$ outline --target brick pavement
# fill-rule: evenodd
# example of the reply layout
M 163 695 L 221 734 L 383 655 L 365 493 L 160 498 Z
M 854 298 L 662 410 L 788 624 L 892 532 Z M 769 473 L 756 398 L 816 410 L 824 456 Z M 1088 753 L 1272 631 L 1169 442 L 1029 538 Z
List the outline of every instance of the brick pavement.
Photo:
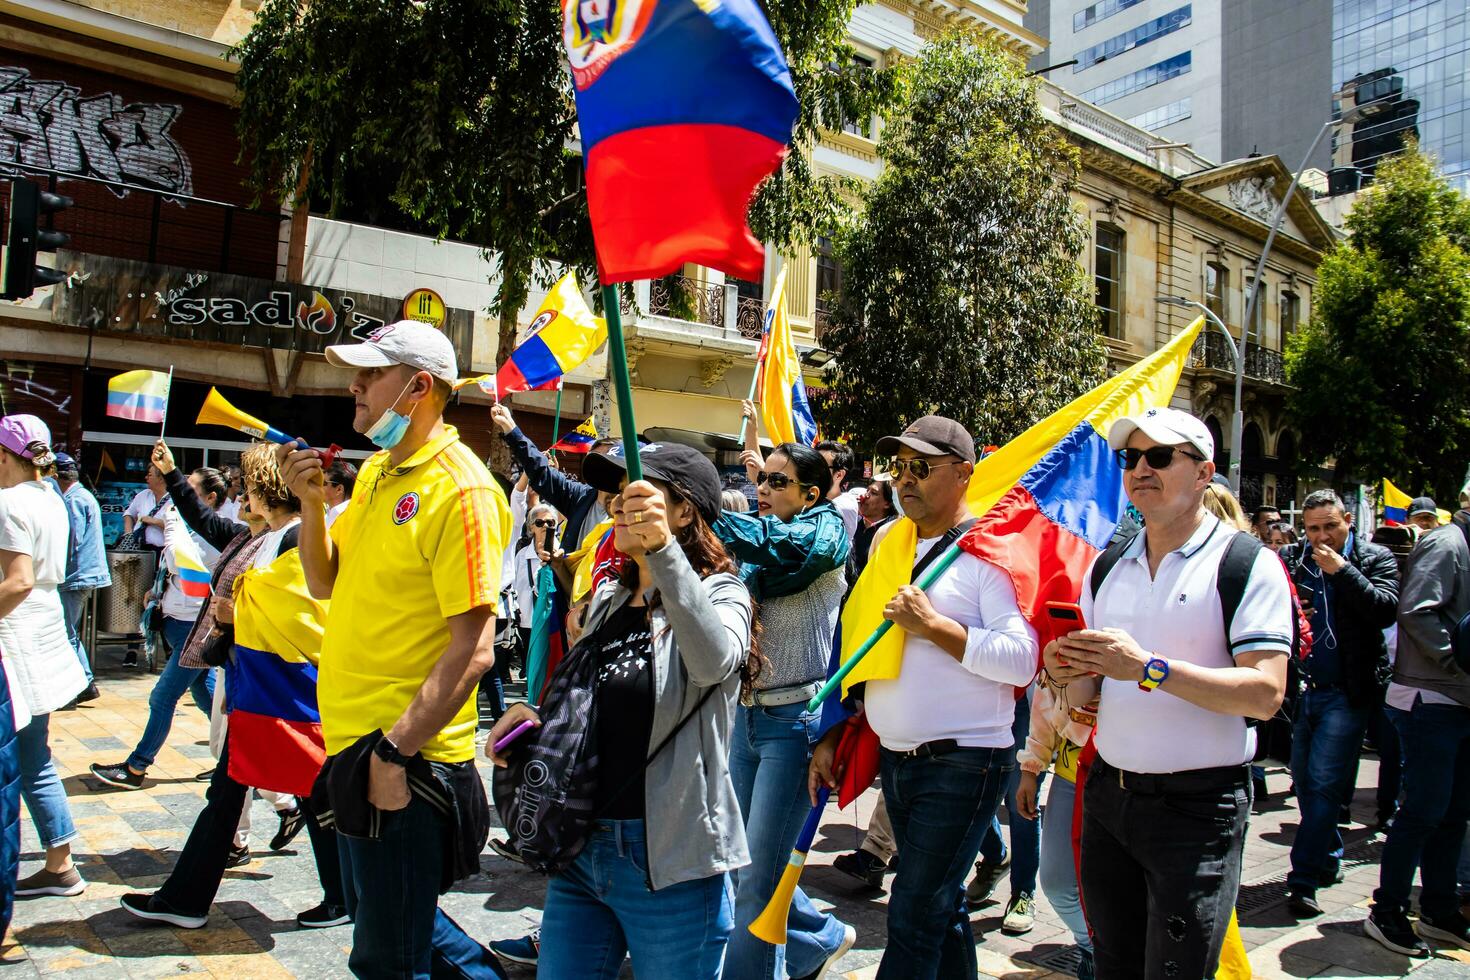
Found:
M 207 722 L 186 697 L 176 713 L 172 734 L 141 792 L 108 790 L 86 774 L 88 763 L 123 760 L 143 729 L 153 676 L 116 667 L 117 657 L 105 651 L 99 681 L 105 696 L 87 706 L 53 715 L 52 742 L 82 836 L 75 851 L 90 888 L 78 898 L 43 898 L 17 901 L 15 919 L 3 951 L 4 979 L 61 972 L 88 977 L 150 977 L 205 973 L 233 979 L 292 976 L 344 977 L 350 929 L 297 930 L 293 916 L 320 901 L 306 833 L 279 855 L 263 848 L 276 823 L 269 805 L 255 800 L 254 858 L 248 866 L 228 871 L 206 930 L 188 931 L 140 924 L 116 906 L 119 894 L 155 888 L 167 874 L 201 806 L 205 785 L 193 777 L 213 764 L 207 748 Z M 1274 797 L 1252 821 L 1241 894 L 1243 932 L 1258 977 L 1398 977 L 1408 972 L 1410 961 L 1387 953 L 1361 935 L 1360 924 L 1374 882 L 1380 838 L 1359 824 L 1350 832 L 1346 882 L 1319 894 L 1327 914 L 1314 923 L 1298 923 L 1284 911 L 1280 884 L 1296 816 L 1285 773 L 1274 769 L 1269 778 Z M 820 906 L 833 908 L 858 930 L 858 942 L 839 967 L 850 978 L 871 978 L 885 945 L 885 895 L 854 892 L 830 864 L 833 857 L 856 846 L 876 796 L 873 790 L 857 803 L 858 814 L 830 810 L 816 842 L 802 883 Z M 461 884 L 442 901 L 447 912 L 484 941 L 521 935 L 538 921 L 545 879 L 486 850 L 480 877 Z M 1044 899 L 1039 900 L 1035 928 L 1023 937 L 1004 936 L 999 929 L 1009 885 L 1003 879 L 992 901 L 973 916 L 983 976 L 1037 980 L 1070 976 L 1071 939 Z M 1441 958 L 1415 969 L 1415 978 L 1470 977 L 1470 954 L 1457 961 Z M 1371 818 L 1376 764 L 1364 760 L 1354 816 Z M 24 818 L 22 874 L 35 870 L 41 855 L 31 822 Z

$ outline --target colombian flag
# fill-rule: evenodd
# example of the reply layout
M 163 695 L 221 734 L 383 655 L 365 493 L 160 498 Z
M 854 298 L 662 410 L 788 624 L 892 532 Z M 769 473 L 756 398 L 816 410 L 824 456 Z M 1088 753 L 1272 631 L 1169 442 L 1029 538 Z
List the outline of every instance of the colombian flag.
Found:
M 778 277 L 771 302 L 766 311 L 758 371 L 759 383 L 758 398 L 768 435 L 775 444 L 794 443 L 809 446 L 816 443 L 818 430 L 805 394 L 805 386 L 789 323 L 784 310 L 784 288 L 786 271 L 783 267 Z
M 108 396 L 105 415 L 155 424 L 160 424 L 164 421 L 170 386 L 170 374 L 147 370 L 135 370 L 111 378 L 108 384 Z
M 1413 499 L 1407 494 L 1400 490 L 1385 478 L 1383 482 L 1382 502 L 1384 510 L 1383 514 L 1385 523 L 1391 526 L 1400 526 L 1407 523 L 1408 511 Z
M 587 453 L 599 437 L 593 418 L 589 417 L 586 421 L 564 436 L 551 447 L 551 450 L 574 453 Z
M 781 164 L 799 108 L 785 57 L 756 0 L 562 0 L 564 38 L 573 79 L 586 169 L 588 201 L 602 284 L 660 277 L 692 261 L 750 281 L 760 278 L 764 250 L 747 225 L 746 212 L 756 186 Z
M 235 653 L 227 669 L 229 776 L 244 785 L 298 795 L 309 795 L 325 757 L 316 692 L 317 676 L 326 607 L 308 593 L 298 550 L 292 548 L 264 568 L 247 570 L 235 583 Z
M 602 318 L 594 316 L 583 298 L 574 274 L 568 272 L 551 290 L 539 309 L 528 336 L 511 354 L 496 375 L 497 399 L 514 392 L 554 386 L 563 375 L 585 362 L 607 339 L 606 323 Z
M 207 598 L 211 595 L 210 573 L 204 565 L 197 548 L 187 534 L 181 534 L 174 538 L 173 551 L 174 563 L 178 574 L 180 587 L 184 594 L 196 598 Z

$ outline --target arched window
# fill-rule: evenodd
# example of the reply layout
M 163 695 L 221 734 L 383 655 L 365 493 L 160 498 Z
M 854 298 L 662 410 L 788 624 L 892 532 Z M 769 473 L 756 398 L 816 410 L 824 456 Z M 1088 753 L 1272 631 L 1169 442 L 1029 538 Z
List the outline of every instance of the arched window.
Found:
M 1264 458 L 1264 441 L 1262 433 L 1258 425 L 1254 422 L 1247 422 L 1243 428 L 1241 456 L 1243 462 L 1247 461 L 1258 462 Z
M 1225 472 L 1228 465 L 1228 453 L 1224 438 L 1221 423 L 1212 415 L 1206 418 L 1206 425 L 1212 436 L 1215 447 L 1214 462 L 1221 473 Z

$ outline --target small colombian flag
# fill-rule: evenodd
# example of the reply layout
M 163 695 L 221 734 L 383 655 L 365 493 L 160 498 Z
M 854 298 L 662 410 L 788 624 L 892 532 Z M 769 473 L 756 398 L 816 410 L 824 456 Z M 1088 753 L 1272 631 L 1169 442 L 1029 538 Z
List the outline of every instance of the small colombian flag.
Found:
M 1384 517 L 1385 523 L 1391 526 L 1399 526 L 1407 523 L 1408 509 L 1412 502 L 1412 497 L 1400 490 L 1385 478 L 1383 482 L 1382 502 L 1384 509 Z
M 180 527 L 175 534 L 169 535 L 175 565 L 181 589 L 185 595 L 197 598 L 208 598 L 211 594 L 210 578 L 211 574 L 205 566 L 197 547 L 189 534 Z
M 554 451 L 574 453 L 587 453 L 599 437 L 593 418 L 590 418 L 560 439 L 556 444 L 551 447 Z
M 121 374 L 109 380 L 105 415 L 160 425 L 164 421 L 170 386 L 170 374 L 147 370 L 137 370 Z

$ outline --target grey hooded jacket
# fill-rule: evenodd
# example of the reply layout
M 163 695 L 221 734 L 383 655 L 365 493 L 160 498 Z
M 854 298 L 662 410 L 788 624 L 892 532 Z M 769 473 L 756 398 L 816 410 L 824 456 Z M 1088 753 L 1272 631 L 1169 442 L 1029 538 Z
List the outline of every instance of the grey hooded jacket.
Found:
M 1450 640 L 1456 624 L 1470 609 L 1470 549 L 1463 527 L 1470 514 L 1463 510 L 1455 514 L 1454 523 L 1428 532 L 1414 548 L 1404 566 L 1398 611 L 1398 646 L 1393 680 L 1402 685 L 1443 694 L 1470 708 L 1470 677 L 1457 666 Z
M 733 574 L 722 573 L 699 579 L 677 542 L 647 556 L 659 602 L 652 612 L 654 713 L 650 742 L 645 751 L 650 753 L 693 710 L 710 686 L 719 688 L 650 764 L 645 779 L 645 826 L 649 882 L 653 890 L 738 869 L 750 863 L 743 821 L 728 767 L 731 730 L 740 691 L 740 670 L 750 646 L 751 602 L 746 586 Z M 584 620 L 584 632 L 591 634 L 632 596 L 629 590 L 609 579 L 595 591 Z

